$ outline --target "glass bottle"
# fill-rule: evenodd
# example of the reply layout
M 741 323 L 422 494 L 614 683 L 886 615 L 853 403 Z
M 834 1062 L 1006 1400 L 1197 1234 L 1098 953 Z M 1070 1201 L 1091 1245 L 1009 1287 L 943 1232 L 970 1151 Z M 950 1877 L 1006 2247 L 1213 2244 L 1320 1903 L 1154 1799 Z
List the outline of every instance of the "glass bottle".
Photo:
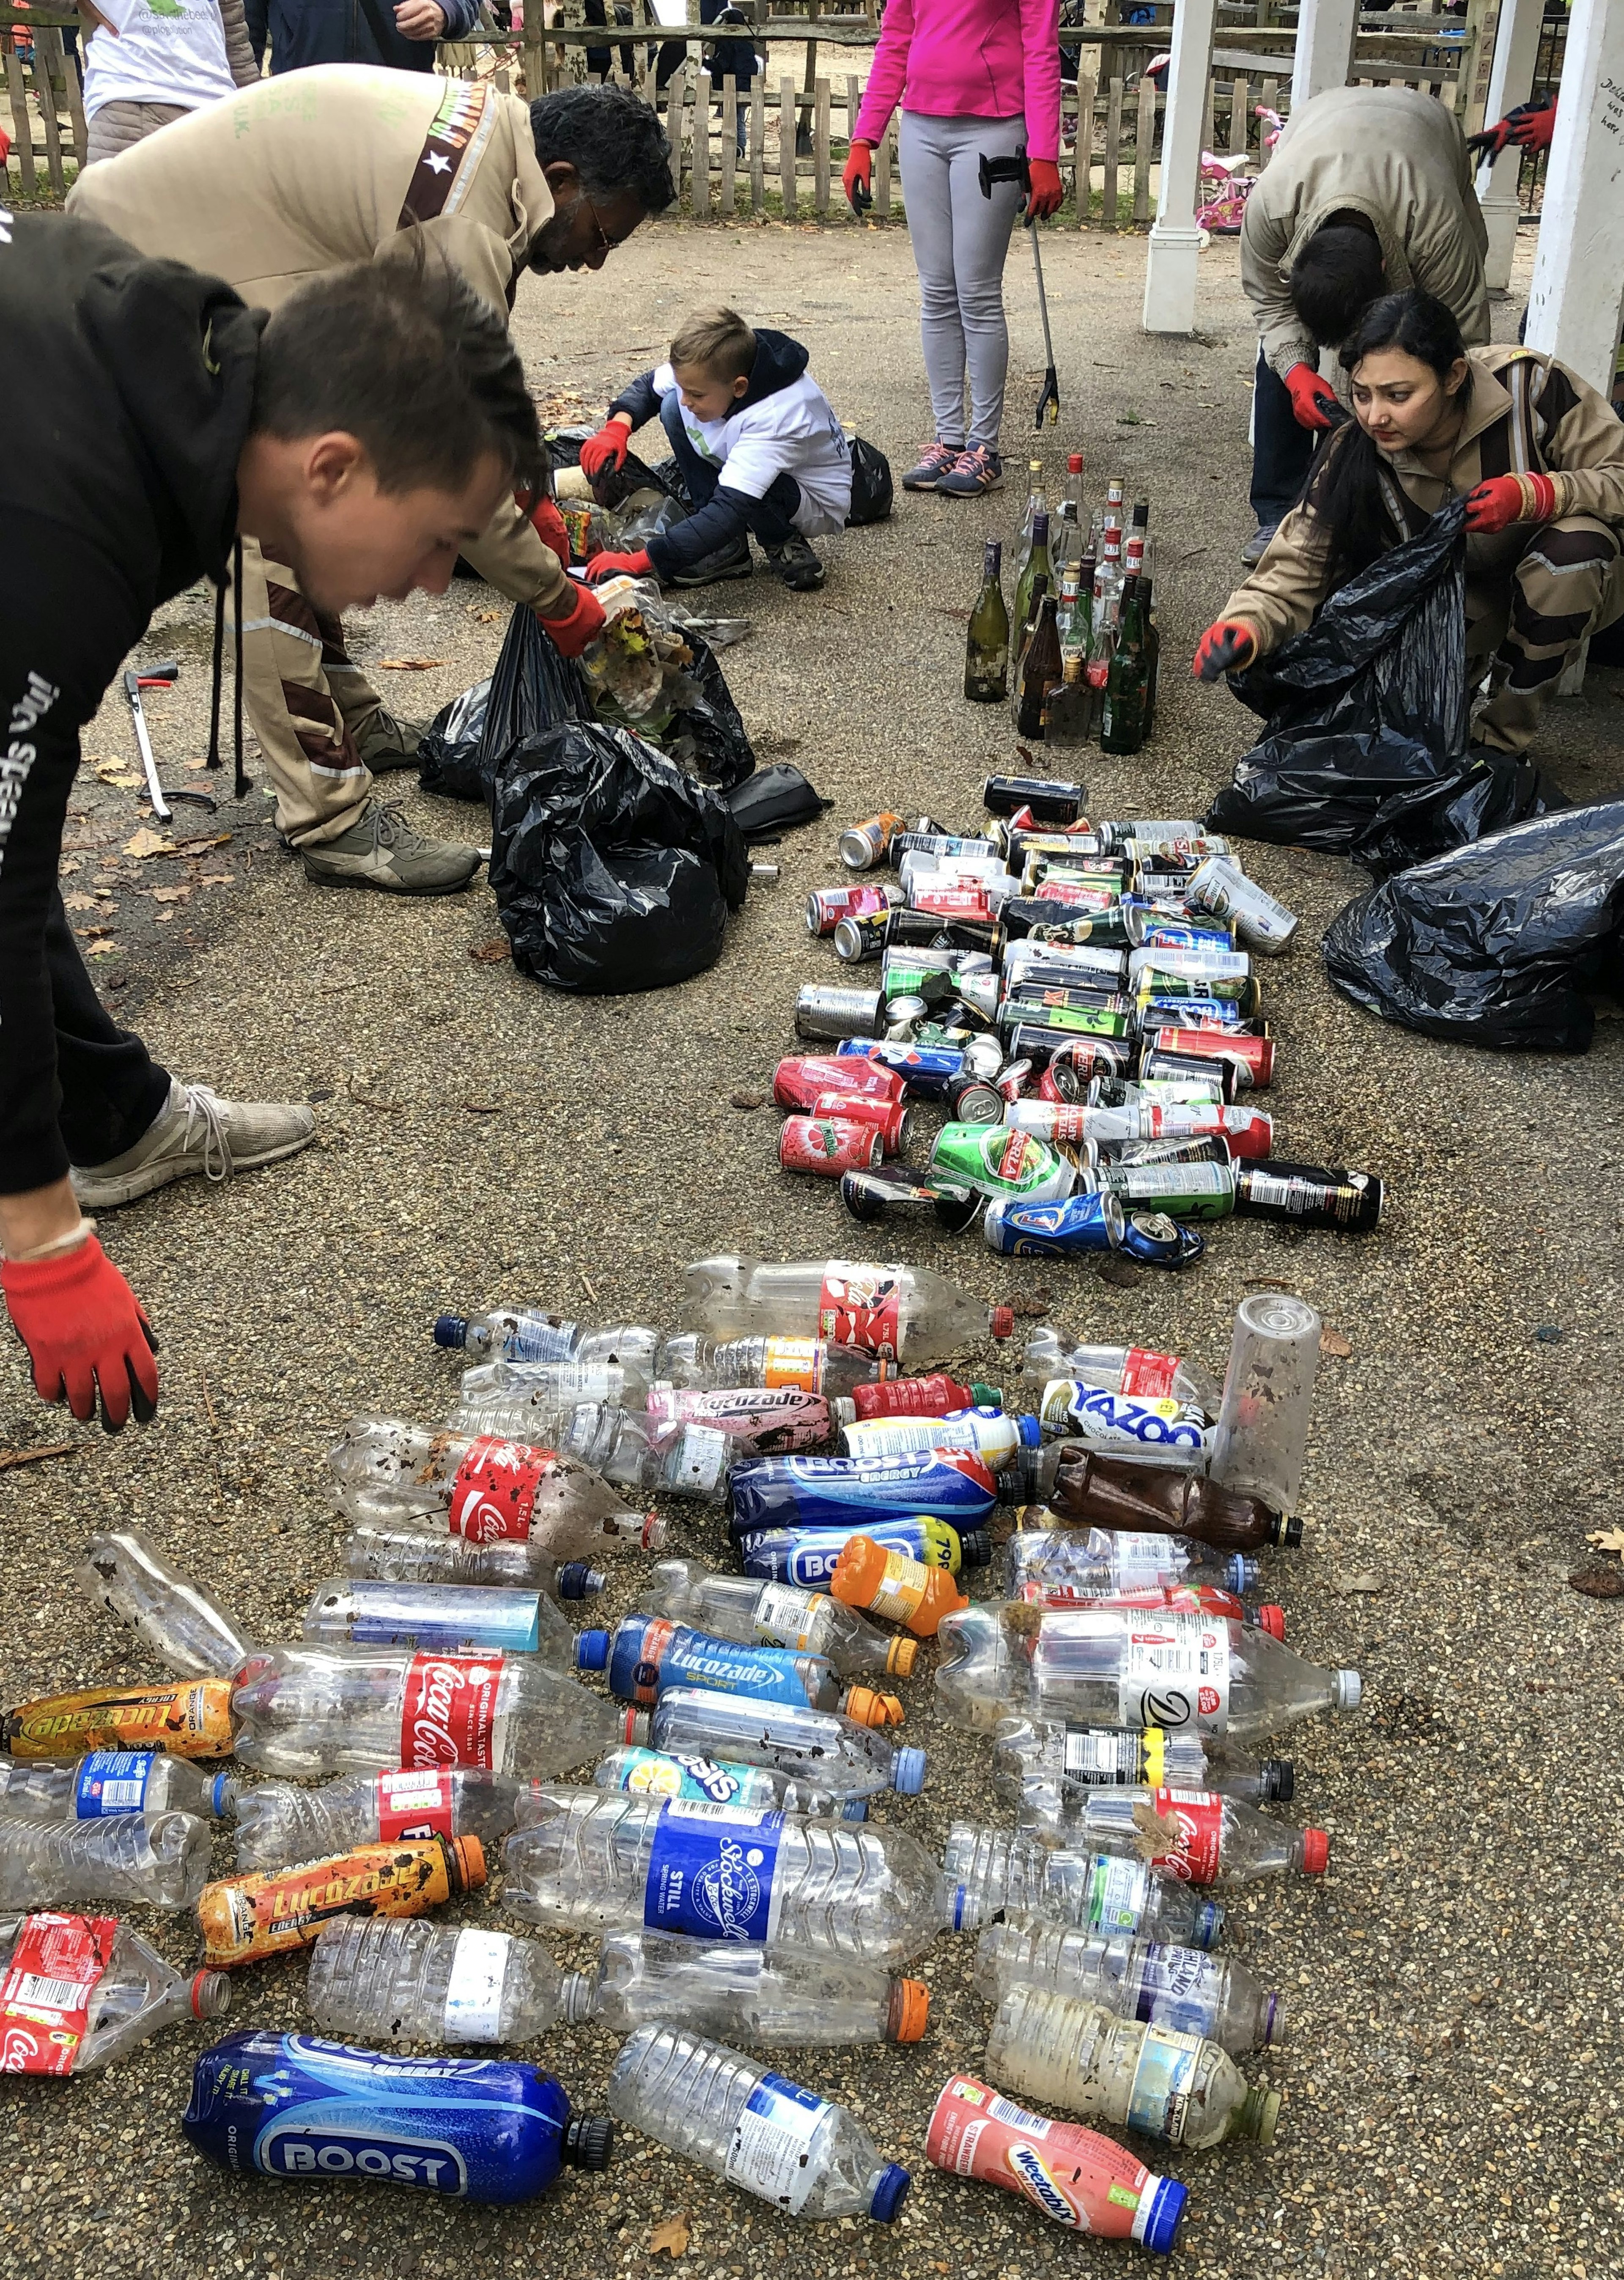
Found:
M 1130 754 L 1140 751 L 1144 740 L 1145 695 L 1148 678 L 1148 656 L 1139 573 L 1143 541 L 1131 537 L 1128 543 L 1128 574 L 1124 586 L 1116 643 L 1108 671 L 1101 714 L 1100 738 L 1102 751 L 1116 754 Z
M 1072 653 L 1073 644 L 1071 632 L 1080 598 L 1081 562 L 1071 558 L 1061 567 L 1057 620 L 1063 658 Z
M 1001 541 L 986 542 L 983 583 L 969 620 L 964 692 L 967 700 L 978 703 L 1003 703 L 1008 695 L 1010 650 L 1010 621 L 1001 587 Z
M 1047 497 L 1043 489 L 1043 461 L 1034 457 L 1028 462 L 1028 496 L 1019 533 L 1020 560 L 1019 568 L 1023 568 L 1031 548 L 1035 515 L 1048 511 Z
M 1041 576 L 1045 582 L 1045 590 L 1053 591 L 1055 580 L 1049 547 L 1049 515 L 1041 508 L 1035 516 L 1031 546 L 1017 582 L 1013 623 L 1019 639 L 1023 643 L 1036 618 L 1035 583 Z
M 1146 537 L 1141 582 L 1141 591 L 1147 657 L 1144 720 L 1144 736 L 1147 742 L 1153 734 L 1156 718 L 1160 643 L 1159 627 L 1154 612 L 1153 599 L 1153 540 Z
M 1087 743 L 1094 701 L 1086 678 L 1083 658 L 1074 652 L 1064 656 L 1062 684 L 1050 697 L 1044 731 L 1045 742 L 1059 746 L 1076 746 Z
M 1022 662 L 1017 728 L 1023 737 L 1041 739 L 1044 736 L 1046 711 L 1051 692 L 1061 685 L 1063 671 L 1055 598 L 1045 590 L 1038 600 L 1036 621 Z
M 1068 563 L 1077 558 L 1081 550 L 1082 535 L 1075 504 L 1069 497 L 1061 502 L 1057 516 L 1052 520 L 1051 552 L 1057 574 Z

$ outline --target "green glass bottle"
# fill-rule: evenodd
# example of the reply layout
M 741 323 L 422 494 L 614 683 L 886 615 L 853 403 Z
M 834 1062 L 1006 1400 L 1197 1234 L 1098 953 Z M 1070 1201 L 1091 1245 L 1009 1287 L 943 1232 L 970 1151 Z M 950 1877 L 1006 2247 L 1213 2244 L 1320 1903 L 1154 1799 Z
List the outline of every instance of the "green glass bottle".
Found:
M 988 541 L 985 547 L 983 584 L 971 614 L 968 629 L 964 695 L 974 703 L 1001 703 L 1008 695 L 1010 650 L 1010 620 L 1001 588 L 1002 542 Z
M 1116 642 L 1107 674 L 1100 728 L 1101 750 L 1112 754 L 1132 754 L 1143 746 L 1149 665 L 1140 573 L 1143 542 L 1130 538 Z

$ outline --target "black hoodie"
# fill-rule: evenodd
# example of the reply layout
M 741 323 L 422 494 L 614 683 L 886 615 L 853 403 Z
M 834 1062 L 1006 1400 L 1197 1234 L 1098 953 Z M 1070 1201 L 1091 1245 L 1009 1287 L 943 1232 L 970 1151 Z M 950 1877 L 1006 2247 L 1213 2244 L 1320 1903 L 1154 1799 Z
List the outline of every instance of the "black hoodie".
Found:
M 66 215 L 0 215 L 0 402 L 6 405 L 10 447 L 0 458 L 0 1192 L 19 1192 L 61 1178 L 68 1165 L 57 1127 L 56 1044 L 43 944 L 80 736 L 158 606 L 204 576 L 223 579 L 236 521 L 236 466 L 250 425 L 263 313 L 250 312 L 230 287 L 169 261 L 145 259 L 98 224 Z

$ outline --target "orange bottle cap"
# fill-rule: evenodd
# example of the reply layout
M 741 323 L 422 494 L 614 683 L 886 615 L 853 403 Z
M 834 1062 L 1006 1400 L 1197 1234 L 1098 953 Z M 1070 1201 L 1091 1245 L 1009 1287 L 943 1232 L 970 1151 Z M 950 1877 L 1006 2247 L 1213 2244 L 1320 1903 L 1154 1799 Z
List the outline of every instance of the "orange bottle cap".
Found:
M 903 1723 L 904 1720 L 904 1707 L 897 1697 L 857 1685 L 848 1691 L 843 1706 L 846 1714 L 858 1723 L 874 1728 Z
M 887 2039 L 903 2044 L 921 2040 L 927 2026 L 931 1991 L 924 1982 L 911 1978 L 901 1978 L 891 1982 L 890 2006 L 887 2026 Z
M 451 1849 L 461 1876 L 463 1890 L 473 1890 L 482 1886 L 487 1881 L 488 1871 L 483 1846 L 479 1837 L 470 1835 L 453 1839 Z
M 888 1674 L 905 1678 L 912 1674 L 918 1652 L 918 1642 L 912 1638 L 898 1637 L 891 1640 L 887 1666 Z

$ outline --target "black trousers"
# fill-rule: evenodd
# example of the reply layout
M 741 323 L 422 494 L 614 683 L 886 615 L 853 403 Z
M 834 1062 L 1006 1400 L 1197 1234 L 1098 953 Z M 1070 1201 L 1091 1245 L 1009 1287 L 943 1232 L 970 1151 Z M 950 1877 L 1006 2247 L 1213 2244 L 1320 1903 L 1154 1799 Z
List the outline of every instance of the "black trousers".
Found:
M 1266 358 L 1259 345 L 1254 397 L 1253 466 L 1250 500 L 1259 528 L 1276 525 L 1296 500 L 1305 482 L 1319 434 L 1297 425 L 1288 390 Z
M 86 1167 L 110 1161 L 135 1145 L 165 1108 L 172 1081 L 168 1072 L 153 1061 L 140 1036 L 118 1026 L 101 1002 L 79 951 L 58 891 L 53 894 L 46 921 L 45 946 L 55 1028 L 58 1091 L 58 1125 L 71 1163 Z

